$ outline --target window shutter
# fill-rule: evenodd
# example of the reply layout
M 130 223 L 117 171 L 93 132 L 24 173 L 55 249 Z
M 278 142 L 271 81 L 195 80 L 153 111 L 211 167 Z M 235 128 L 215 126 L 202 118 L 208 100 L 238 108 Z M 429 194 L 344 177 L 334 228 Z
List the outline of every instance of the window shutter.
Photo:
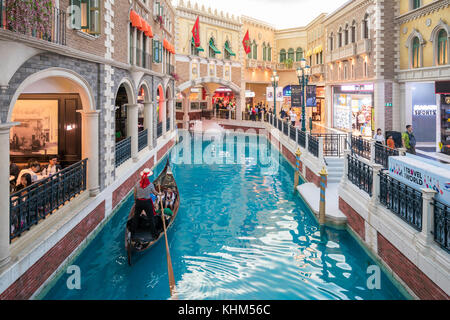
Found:
M 159 61 L 157 62 L 162 63 L 162 55 L 163 51 L 162 42 L 159 42 L 159 51 L 160 49 L 159 54 Z
M 71 0 L 70 3 L 71 8 L 70 9 L 70 25 L 72 29 L 76 29 L 77 30 L 81 29 L 81 0 Z
M 90 24 L 90 0 L 81 0 L 81 5 L 80 10 L 81 8 L 80 14 L 81 14 L 81 18 L 83 18 L 83 10 L 82 8 L 85 7 L 85 15 L 86 13 L 85 19 L 86 19 L 85 23 L 81 23 L 81 29 L 89 30 Z
M 153 62 L 156 63 L 157 61 L 157 42 L 156 40 L 152 40 L 153 50 Z

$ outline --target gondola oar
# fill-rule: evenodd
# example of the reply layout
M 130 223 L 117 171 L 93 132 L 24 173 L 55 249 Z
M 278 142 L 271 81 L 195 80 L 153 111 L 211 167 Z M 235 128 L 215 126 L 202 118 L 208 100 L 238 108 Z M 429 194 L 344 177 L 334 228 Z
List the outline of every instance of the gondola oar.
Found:
M 172 265 L 169 248 L 168 240 L 167 236 L 165 220 L 164 215 L 164 209 L 162 197 L 161 197 L 160 201 L 161 211 L 161 216 L 163 224 L 165 239 L 166 246 L 166 250 L 168 269 L 168 273 L 169 281 L 170 291 L 172 298 L 175 298 L 175 282 L 173 270 Z M 161 195 L 161 187 L 160 185 L 158 186 L 159 192 Z

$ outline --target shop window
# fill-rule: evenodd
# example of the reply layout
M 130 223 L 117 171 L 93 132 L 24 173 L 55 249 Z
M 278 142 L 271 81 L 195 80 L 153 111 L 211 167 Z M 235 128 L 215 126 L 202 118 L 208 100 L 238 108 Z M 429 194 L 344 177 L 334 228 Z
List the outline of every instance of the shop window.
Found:
M 288 59 L 292 59 L 290 60 L 294 61 L 294 50 L 295 49 L 291 48 L 288 50 Z
M 177 111 L 178 110 L 182 110 L 183 109 L 182 106 L 182 102 L 181 101 L 177 101 L 175 105 Z
M 420 56 L 420 42 L 418 37 L 416 37 L 413 39 L 412 48 L 412 57 L 411 59 L 413 68 L 419 68 L 420 66 L 419 60 Z
M 71 22 L 71 27 L 73 28 L 92 35 L 100 35 L 100 0 L 71 0 L 70 4 L 72 9 Z
M 439 31 L 438 38 L 438 42 L 437 51 L 438 49 L 437 61 L 439 65 L 443 65 L 448 64 L 448 36 L 447 32 L 443 29 Z
M 286 50 L 284 49 L 283 48 L 280 52 L 280 63 L 282 63 L 286 61 Z
M 301 60 L 303 57 L 303 49 L 301 48 L 297 48 L 296 53 L 296 60 L 297 62 Z

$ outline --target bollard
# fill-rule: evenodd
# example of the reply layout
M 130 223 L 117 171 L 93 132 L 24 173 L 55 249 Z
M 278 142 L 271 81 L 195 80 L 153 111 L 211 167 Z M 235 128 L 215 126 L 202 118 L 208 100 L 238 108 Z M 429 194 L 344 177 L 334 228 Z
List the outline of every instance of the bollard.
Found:
M 300 163 L 301 151 L 299 147 L 296 152 L 296 167 L 294 179 L 294 190 L 296 190 L 296 189 L 299 184 L 300 166 Z
M 328 173 L 325 167 L 323 167 L 323 168 L 319 174 L 320 174 L 320 197 L 319 218 L 319 224 L 321 225 L 325 224 L 325 212 L 326 204 L 325 195 L 326 185 Z

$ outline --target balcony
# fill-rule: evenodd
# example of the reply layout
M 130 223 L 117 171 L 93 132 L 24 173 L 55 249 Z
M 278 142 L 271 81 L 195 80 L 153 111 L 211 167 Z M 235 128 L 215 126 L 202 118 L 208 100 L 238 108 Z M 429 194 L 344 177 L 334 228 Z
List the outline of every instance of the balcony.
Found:
M 267 69 L 271 69 L 271 70 L 275 68 L 275 63 L 274 63 L 267 61 L 265 63 L 265 68 Z
M 372 50 L 372 43 L 371 39 L 363 39 L 357 42 L 357 48 L 356 52 L 358 55 L 363 54 L 367 54 L 371 52 Z
M 350 43 L 346 45 L 336 49 L 326 54 L 326 61 L 329 62 L 338 60 L 342 60 L 355 56 L 357 53 L 357 44 L 355 43 Z
M 8 30 L 14 32 L 20 33 L 31 37 L 58 44 L 62 45 L 66 45 L 66 13 L 60 9 L 54 8 L 50 9 L 49 12 L 32 13 L 30 8 L 30 13 L 25 12 L 19 14 L 15 7 L 14 1 L 7 3 L 4 1 L 0 0 L 0 29 Z M 49 21 L 45 23 L 41 21 Z
M 314 75 L 323 75 L 325 69 L 323 64 L 317 64 L 319 65 L 315 65 L 311 67 L 311 74 Z
M 246 67 L 249 68 L 257 68 L 258 64 L 257 65 L 257 60 L 253 59 L 247 59 L 246 62 Z

